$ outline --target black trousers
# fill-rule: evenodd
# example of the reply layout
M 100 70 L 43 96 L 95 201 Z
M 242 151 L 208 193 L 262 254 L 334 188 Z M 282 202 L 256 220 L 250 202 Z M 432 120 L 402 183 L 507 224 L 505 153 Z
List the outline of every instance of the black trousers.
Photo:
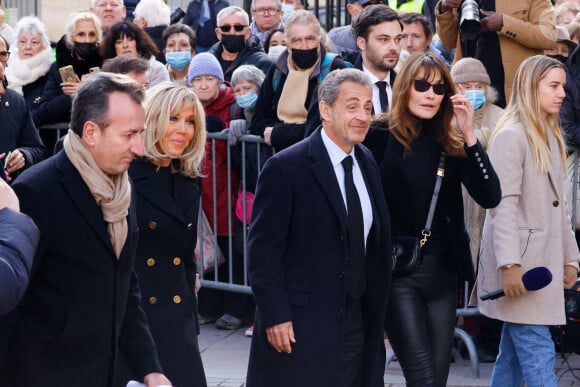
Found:
M 362 375 L 361 371 L 364 345 L 364 325 L 362 315 L 362 310 L 360 300 L 352 300 L 347 298 L 345 307 L 344 330 L 343 352 L 342 361 L 340 387 L 357 387 L 361 386 L 362 380 Z
M 408 386 L 425 387 L 445 387 L 449 370 L 456 315 L 457 295 L 457 286 L 456 273 L 445 267 L 437 257 L 426 255 L 417 271 L 406 277 L 393 279 L 387 312 L 385 327 L 390 343 L 398 358 Z

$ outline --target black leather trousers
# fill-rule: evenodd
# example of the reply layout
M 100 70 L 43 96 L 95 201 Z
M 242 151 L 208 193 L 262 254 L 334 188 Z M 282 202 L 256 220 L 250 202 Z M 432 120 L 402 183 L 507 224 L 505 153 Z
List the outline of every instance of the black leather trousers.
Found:
M 443 266 L 437 258 L 431 255 L 425 255 L 419 269 L 407 277 L 393 279 L 387 312 L 385 327 L 389 340 L 398 358 L 408 386 L 427 387 L 445 387 L 449 370 L 454 333 L 457 301 L 457 286 L 456 273 Z

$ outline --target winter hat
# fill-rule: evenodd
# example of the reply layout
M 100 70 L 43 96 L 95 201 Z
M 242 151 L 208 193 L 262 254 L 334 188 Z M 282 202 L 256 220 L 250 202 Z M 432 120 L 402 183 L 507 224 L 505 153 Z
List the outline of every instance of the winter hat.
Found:
M 224 75 L 220 64 L 217 59 L 213 54 L 207 53 L 201 53 L 194 56 L 191 61 L 189 66 L 188 75 L 188 82 L 191 86 L 192 80 L 196 77 L 206 75 L 214 76 L 222 82 L 224 82 Z
M 452 65 L 450 73 L 452 78 L 455 83 L 480 82 L 489 85 L 491 84 L 489 76 L 482 62 L 474 58 L 463 58 Z
M 576 48 L 577 44 L 571 40 L 570 39 L 570 34 L 568 30 L 565 27 L 561 26 L 556 26 L 556 42 L 562 42 L 568 45 L 570 50 L 570 54 Z

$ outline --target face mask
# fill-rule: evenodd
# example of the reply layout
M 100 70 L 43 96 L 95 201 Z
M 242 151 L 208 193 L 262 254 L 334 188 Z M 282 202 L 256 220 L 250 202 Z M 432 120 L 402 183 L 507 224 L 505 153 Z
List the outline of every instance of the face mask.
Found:
M 239 106 L 244 109 L 251 109 L 255 107 L 258 96 L 255 90 L 251 92 L 241 96 L 236 97 L 236 101 Z
M 290 4 L 286 4 L 282 3 L 282 7 L 281 8 L 283 12 L 283 16 L 282 18 L 284 22 L 295 12 L 295 5 Z
M 87 58 L 96 54 L 97 50 L 97 44 L 95 43 L 81 43 L 75 42 L 73 47 L 76 54 L 82 58 Z
M 280 55 L 286 50 L 286 47 L 281 45 L 279 45 L 277 46 L 269 47 L 268 56 L 274 60 L 277 60 Z
M 307 69 L 311 68 L 315 64 L 318 59 L 318 47 L 311 49 L 307 50 L 297 49 L 292 49 L 291 54 L 294 64 L 298 67 L 302 69 Z
M 170 65 L 173 69 L 180 70 L 184 69 L 190 62 L 191 58 L 191 53 L 188 51 L 183 51 L 179 52 L 167 52 L 165 56 L 166 60 Z
M 547 55 L 547 56 L 557 60 L 565 64 L 567 61 L 568 57 L 566 57 L 562 55 Z
M 224 47 L 228 52 L 233 53 L 237 53 L 241 51 L 245 46 L 245 35 L 231 35 L 221 34 L 221 42 Z
M 482 90 L 468 90 L 467 89 L 466 94 L 470 102 L 474 108 L 476 110 L 482 107 L 486 100 L 485 92 Z

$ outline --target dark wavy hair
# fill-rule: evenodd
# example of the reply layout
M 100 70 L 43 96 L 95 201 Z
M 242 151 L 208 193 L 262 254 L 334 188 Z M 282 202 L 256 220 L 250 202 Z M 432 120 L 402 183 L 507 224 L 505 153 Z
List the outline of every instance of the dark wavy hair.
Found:
M 136 43 L 137 51 L 138 55 L 148 60 L 152 56 L 156 56 L 159 52 L 158 48 L 148 34 L 141 28 L 132 22 L 128 21 L 123 21 L 113 25 L 106 34 L 100 47 L 101 55 L 104 60 L 117 56 L 115 48 L 115 42 L 119 39 L 126 37 L 130 37 L 134 39 Z
M 411 144 L 418 136 L 422 128 L 423 121 L 412 114 L 408 106 L 413 85 L 418 73 L 423 70 L 422 78 L 427 81 L 436 74 L 441 75 L 441 82 L 447 86 L 446 91 L 438 111 L 434 117 L 430 120 L 429 129 L 434 131 L 436 140 L 448 155 L 458 157 L 465 157 L 464 142 L 458 130 L 452 126 L 452 120 L 454 116 L 453 106 L 450 97 L 456 93 L 456 87 L 452 80 L 448 69 L 435 54 L 428 52 L 426 53 L 416 53 L 407 58 L 396 78 L 393 87 L 393 104 L 390 112 L 381 115 L 377 120 L 384 122 L 386 127 L 388 126 L 393 136 L 403 146 L 405 155 L 411 152 Z

